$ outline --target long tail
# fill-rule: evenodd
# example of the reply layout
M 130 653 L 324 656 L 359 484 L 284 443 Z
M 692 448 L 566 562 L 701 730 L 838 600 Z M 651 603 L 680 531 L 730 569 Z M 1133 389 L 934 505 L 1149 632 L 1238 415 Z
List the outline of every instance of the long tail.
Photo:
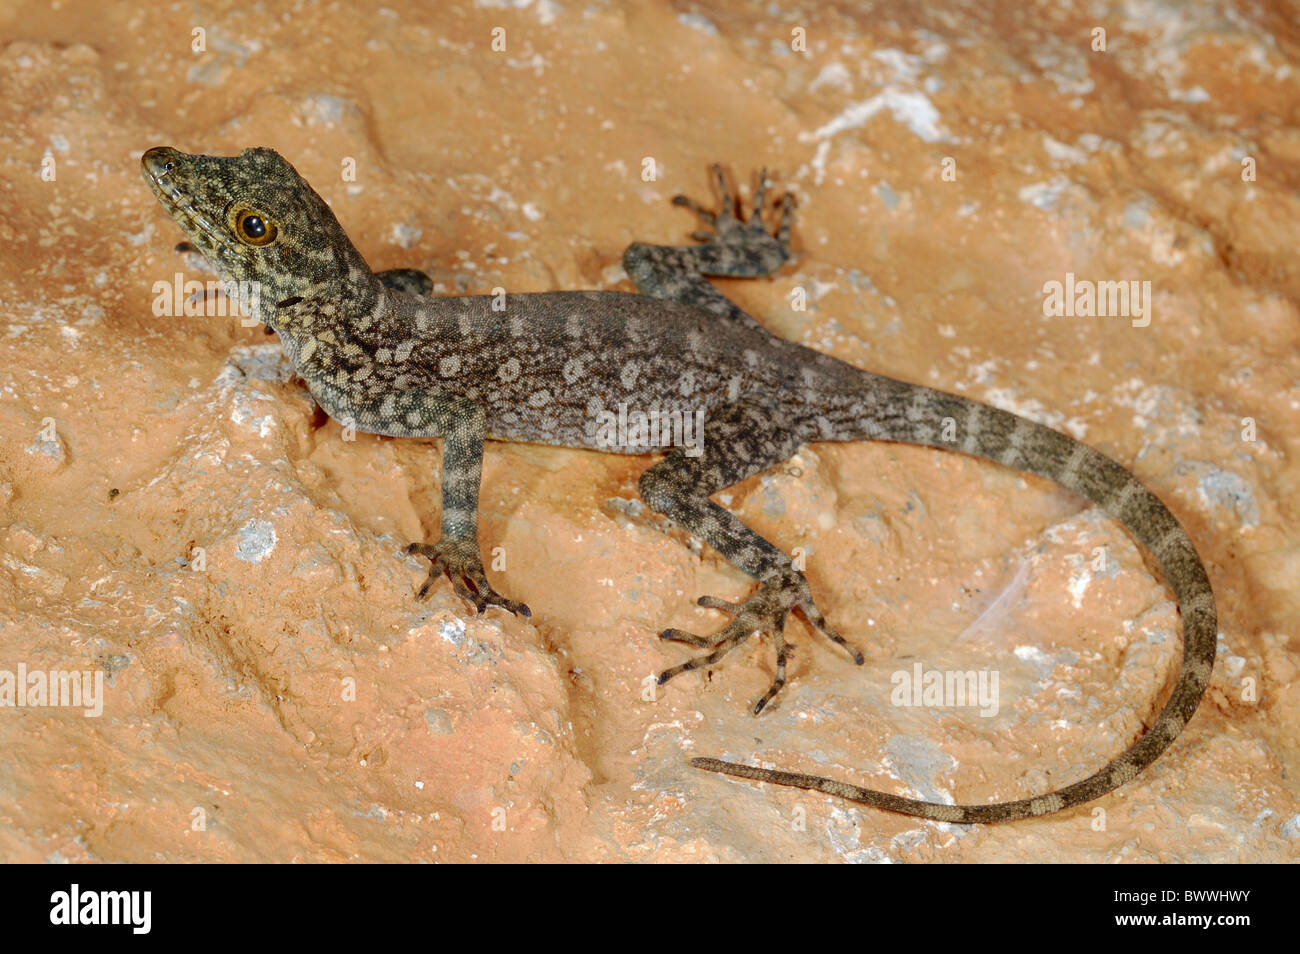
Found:
M 1190 539 L 1171 512 L 1125 468 L 1095 450 L 1059 432 L 1014 414 L 955 395 L 874 376 L 872 393 L 888 396 L 854 401 L 823 420 L 837 430 L 832 439 L 874 439 L 956 450 L 1045 477 L 1092 500 L 1123 525 L 1156 558 L 1175 595 L 1183 623 L 1183 658 L 1173 693 L 1151 728 L 1117 758 L 1079 782 L 1035 798 L 981 805 L 948 805 L 904 798 L 827 778 L 749 766 L 707 758 L 691 759 L 694 767 L 771 783 L 819 791 L 890 811 L 952 823 L 990 823 L 1050 814 L 1092 800 L 1127 782 L 1155 760 L 1180 733 L 1196 709 L 1209 682 L 1216 653 L 1217 626 L 1215 604 L 1207 574 Z

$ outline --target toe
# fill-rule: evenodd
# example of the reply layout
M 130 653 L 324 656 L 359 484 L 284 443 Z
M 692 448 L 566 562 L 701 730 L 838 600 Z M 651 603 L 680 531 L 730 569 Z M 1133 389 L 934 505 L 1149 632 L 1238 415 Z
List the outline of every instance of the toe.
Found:
M 715 182 L 721 201 L 721 207 L 724 212 L 730 212 L 733 207 L 733 197 L 726 180 L 721 164 L 715 162 L 712 166 L 712 171 Z
M 716 215 L 711 211 L 703 207 L 694 200 L 683 194 L 678 194 L 673 197 L 672 202 L 674 205 L 686 207 L 692 211 L 704 221 L 712 226 L 716 220 Z
M 429 572 L 424 583 L 422 585 L 416 595 L 417 601 L 422 601 L 426 599 L 435 583 L 440 575 L 439 568 L 435 565 Z
M 703 648 L 708 648 L 711 644 L 706 638 L 678 629 L 668 628 L 659 633 L 659 638 L 666 641 L 672 641 L 681 642 Z
M 740 613 L 741 607 L 737 604 L 713 596 L 703 595 L 697 600 L 697 604 L 703 607 L 720 610 L 728 613 L 734 616 Z
M 660 673 L 656 680 L 658 685 L 663 685 L 678 675 L 689 670 L 689 664 L 683 663 L 665 670 Z
M 481 598 L 479 595 L 472 591 L 463 578 L 459 573 L 451 573 L 450 577 L 454 592 L 462 599 L 475 606 L 478 611 L 482 612 L 482 607 L 480 602 Z
M 491 591 L 488 597 L 488 602 L 493 605 L 497 605 L 515 615 L 521 615 L 528 619 L 532 614 L 525 604 L 505 597 L 494 591 Z

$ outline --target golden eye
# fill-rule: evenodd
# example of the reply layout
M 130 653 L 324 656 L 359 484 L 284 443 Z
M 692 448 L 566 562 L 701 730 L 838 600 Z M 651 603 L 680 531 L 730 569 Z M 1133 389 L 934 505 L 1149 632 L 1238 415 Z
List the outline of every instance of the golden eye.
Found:
M 251 210 L 242 210 L 235 215 L 235 230 L 242 241 L 254 246 L 265 246 L 274 241 L 277 235 L 277 229 L 275 225 L 258 213 Z

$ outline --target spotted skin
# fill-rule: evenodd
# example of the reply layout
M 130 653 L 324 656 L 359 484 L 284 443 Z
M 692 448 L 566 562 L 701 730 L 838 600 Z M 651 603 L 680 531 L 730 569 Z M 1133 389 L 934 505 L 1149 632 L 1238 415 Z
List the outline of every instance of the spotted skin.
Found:
M 678 445 L 644 473 L 638 488 L 649 506 L 710 545 L 759 584 L 741 605 L 703 596 L 699 604 L 731 614 L 733 621 L 708 637 L 671 629 L 660 634 L 705 652 L 662 673 L 659 681 L 717 662 L 757 631 L 772 636 L 777 656 L 776 678 L 753 708 L 760 711 L 783 689 L 789 652 L 784 626 L 795 611 L 861 665 L 864 657 L 827 624 L 805 579 L 787 555 L 708 497 L 785 460 L 811 441 L 885 440 L 958 451 L 1043 476 L 1098 503 L 1152 553 L 1176 595 L 1183 621 L 1183 658 L 1176 686 L 1148 733 L 1090 777 L 1043 796 L 993 804 L 949 805 L 913 800 L 826 778 L 703 758 L 691 760 L 697 768 L 765 782 L 814 790 L 895 812 L 951 823 L 999 822 L 1059 812 L 1102 795 L 1131 779 L 1168 747 L 1194 713 L 1213 672 L 1217 627 L 1211 586 L 1191 541 L 1168 509 L 1125 468 L 1062 433 L 970 399 L 872 374 L 773 335 L 710 284 L 706 276 L 764 277 L 788 261 L 794 199 L 785 194 L 775 235 L 764 228 L 766 177 L 760 174 L 753 211 L 743 220 L 720 167 L 712 169 L 722 208 L 715 213 L 680 195 L 674 200 L 704 221 L 693 246 L 631 245 L 624 266 L 642 294 L 576 292 L 431 298 L 427 275 L 409 270 L 373 274 L 326 204 L 282 157 L 270 149 L 249 149 L 234 157 L 191 155 L 163 146 L 143 154 L 144 177 L 163 207 L 225 281 L 258 282 L 257 318 L 277 333 L 294 367 L 326 414 L 363 431 L 392 437 L 443 438 L 442 522 L 440 539 L 408 548 L 432 562 L 420 599 L 447 573 L 456 592 L 482 612 L 491 605 L 526 615 L 528 608 L 497 593 L 485 576 L 477 538 L 478 499 L 484 441 L 494 439 L 645 454 L 645 443 L 601 429 L 600 419 L 624 407 L 670 415 L 701 413 L 704 423 L 698 455 Z
M 425 272 L 411 268 L 397 268 L 375 273 L 376 278 L 384 285 L 391 289 L 415 295 L 428 295 L 432 293 L 434 286 L 433 279 Z M 175 251 L 189 258 L 191 266 L 202 269 L 210 269 L 210 265 L 192 242 L 182 241 L 175 246 Z

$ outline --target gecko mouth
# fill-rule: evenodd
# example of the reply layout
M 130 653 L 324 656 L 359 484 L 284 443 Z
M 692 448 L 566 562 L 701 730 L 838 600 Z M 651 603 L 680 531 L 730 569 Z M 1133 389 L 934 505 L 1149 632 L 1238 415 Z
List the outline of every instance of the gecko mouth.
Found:
M 210 246 L 228 252 L 243 252 L 227 240 L 210 220 L 195 208 L 187 195 L 171 181 L 185 155 L 169 147 L 153 147 L 143 154 L 141 161 L 144 176 L 152 191 L 175 221 L 193 237 L 206 239 Z

